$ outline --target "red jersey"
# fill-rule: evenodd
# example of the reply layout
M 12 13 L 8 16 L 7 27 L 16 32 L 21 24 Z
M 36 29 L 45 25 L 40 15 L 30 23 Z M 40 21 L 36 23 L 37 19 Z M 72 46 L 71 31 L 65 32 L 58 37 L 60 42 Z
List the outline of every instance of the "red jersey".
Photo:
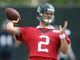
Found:
M 15 37 L 20 41 L 23 41 L 28 48 L 29 50 L 29 55 L 30 57 L 37 56 L 48 58 L 52 58 L 56 60 L 57 60 L 58 56 L 58 52 L 60 45 L 59 31 L 54 29 L 49 29 L 43 30 L 43 28 L 27 27 L 25 28 L 20 27 L 20 36 Z M 67 35 L 66 36 L 66 40 L 69 44 L 69 39 Z

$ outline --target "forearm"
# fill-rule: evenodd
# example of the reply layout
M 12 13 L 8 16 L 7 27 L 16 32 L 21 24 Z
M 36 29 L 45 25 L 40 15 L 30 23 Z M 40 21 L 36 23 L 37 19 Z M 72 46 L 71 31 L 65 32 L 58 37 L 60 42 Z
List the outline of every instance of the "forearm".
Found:
M 63 54 L 67 54 L 68 50 L 68 44 L 66 40 L 67 39 L 61 39 L 61 44 L 60 48 Z
M 15 36 L 16 35 L 13 35 L 14 39 L 14 48 L 19 47 L 19 46 L 21 42 L 22 41 L 18 41 Z
M 66 38 L 65 34 L 61 34 L 59 35 L 61 42 L 60 48 L 63 54 L 66 54 L 68 51 L 68 43 L 65 38 Z

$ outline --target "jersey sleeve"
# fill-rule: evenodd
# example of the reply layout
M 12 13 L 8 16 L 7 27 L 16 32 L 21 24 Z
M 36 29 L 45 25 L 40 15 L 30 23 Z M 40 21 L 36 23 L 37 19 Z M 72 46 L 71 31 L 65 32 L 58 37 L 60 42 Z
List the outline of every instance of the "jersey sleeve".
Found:
M 25 35 L 25 28 L 21 27 L 19 28 L 20 32 L 20 36 L 15 35 L 16 39 L 20 41 L 23 41 L 25 39 L 23 38 Z

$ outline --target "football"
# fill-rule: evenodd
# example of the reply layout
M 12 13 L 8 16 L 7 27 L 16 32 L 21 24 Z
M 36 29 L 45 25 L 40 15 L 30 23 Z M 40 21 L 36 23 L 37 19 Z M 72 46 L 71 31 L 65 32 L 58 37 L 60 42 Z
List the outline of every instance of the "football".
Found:
M 17 20 L 19 17 L 19 21 L 21 19 L 20 16 L 19 12 L 15 9 L 11 8 L 6 8 L 5 11 L 6 15 L 8 20 Z

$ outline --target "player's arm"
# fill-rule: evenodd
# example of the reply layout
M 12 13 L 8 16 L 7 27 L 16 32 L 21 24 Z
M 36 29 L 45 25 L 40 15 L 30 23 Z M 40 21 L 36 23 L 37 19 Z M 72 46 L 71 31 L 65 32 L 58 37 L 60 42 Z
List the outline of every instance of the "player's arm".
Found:
M 13 33 L 15 35 L 20 35 L 19 27 L 15 27 L 14 24 L 17 24 L 19 21 L 19 19 L 11 21 L 10 20 L 7 24 L 7 28 L 6 26 L 7 31 Z
M 63 54 L 67 54 L 68 50 L 68 44 L 66 40 L 67 39 L 61 39 L 61 44 L 60 49 Z
M 64 28 L 60 27 L 60 35 L 59 35 L 61 40 L 61 44 L 60 49 L 61 50 L 63 54 L 67 54 L 68 50 L 68 42 L 66 41 L 64 32 L 66 29 L 67 25 L 67 21 L 66 20 L 63 27 Z
M 16 35 L 13 35 L 14 39 L 14 48 L 16 48 L 20 46 L 21 42 L 22 41 L 18 41 L 15 36 Z

